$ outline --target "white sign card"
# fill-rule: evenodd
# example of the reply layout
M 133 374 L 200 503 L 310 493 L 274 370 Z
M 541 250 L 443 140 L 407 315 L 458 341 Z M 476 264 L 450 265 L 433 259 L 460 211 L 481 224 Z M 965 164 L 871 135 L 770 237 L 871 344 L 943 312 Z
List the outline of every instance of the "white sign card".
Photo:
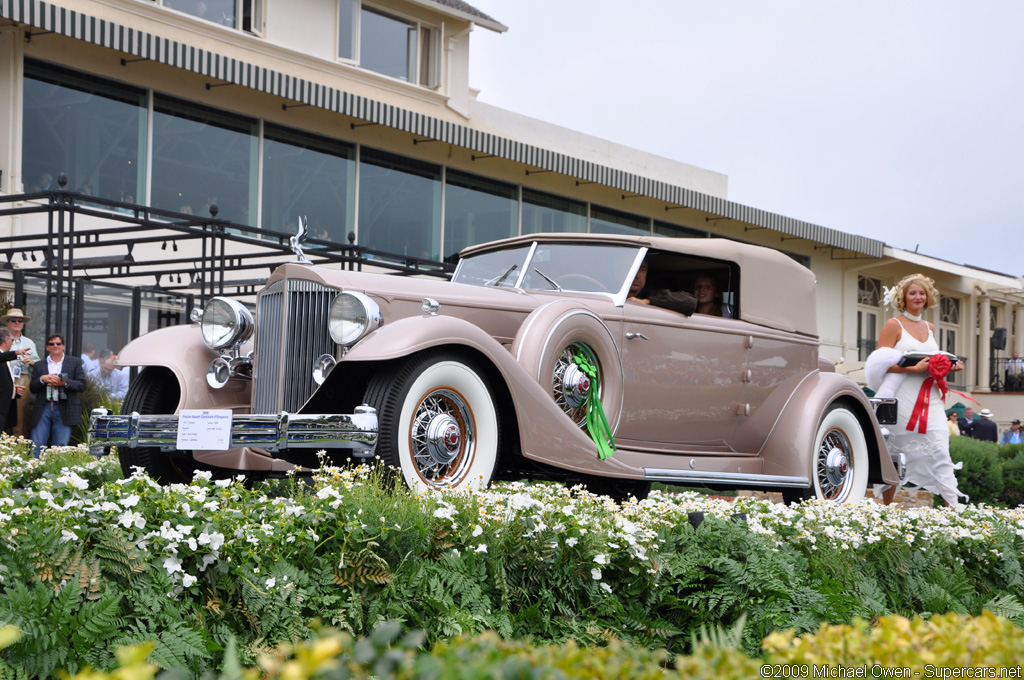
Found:
M 232 410 L 217 410 L 197 409 L 195 410 L 183 410 L 179 412 L 176 448 L 180 450 L 227 450 L 230 446 Z

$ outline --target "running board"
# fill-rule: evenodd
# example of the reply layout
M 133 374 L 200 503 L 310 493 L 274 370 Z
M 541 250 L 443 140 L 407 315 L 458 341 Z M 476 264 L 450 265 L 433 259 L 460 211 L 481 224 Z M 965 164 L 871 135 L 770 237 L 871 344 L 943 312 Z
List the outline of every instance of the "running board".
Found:
M 760 474 L 684 470 L 645 468 L 645 478 L 650 481 L 690 484 L 716 484 L 729 485 L 735 488 L 743 488 L 747 485 L 759 487 L 784 487 L 805 489 L 810 487 L 811 483 L 809 478 Z

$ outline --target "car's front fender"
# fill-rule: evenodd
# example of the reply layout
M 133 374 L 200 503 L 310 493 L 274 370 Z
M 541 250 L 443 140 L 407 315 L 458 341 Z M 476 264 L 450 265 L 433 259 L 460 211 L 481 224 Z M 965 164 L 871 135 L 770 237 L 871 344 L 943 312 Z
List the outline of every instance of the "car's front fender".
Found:
M 898 484 L 898 476 L 867 397 L 857 384 L 845 376 L 835 373 L 814 372 L 809 375 L 795 391 L 785 406 L 762 450 L 765 474 L 789 476 L 808 476 L 816 444 L 815 439 L 820 422 L 828 408 L 838 400 L 844 401 L 861 423 L 872 454 L 870 483 Z
M 205 345 L 199 325 L 192 324 L 163 328 L 143 335 L 127 344 L 118 355 L 116 365 L 141 367 L 158 366 L 166 368 L 174 374 L 180 387 L 180 400 L 174 412 L 184 409 L 231 409 L 237 411 L 248 411 L 250 403 L 250 382 L 246 380 L 231 380 L 223 389 L 215 390 L 208 385 L 206 378 L 209 363 L 220 355 Z M 251 350 L 251 344 L 243 345 L 242 352 L 246 353 Z
M 522 453 L 528 458 L 581 473 L 639 479 L 644 478 L 643 470 L 626 464 L 614 457 L 603 461 L 598 458 L 596 444 L 558 408 L 552 396 L 513 358 L 509 348 L 499 343 L 488 333 L 472 323 L 456 317 L 436 315 L 408 317 L 382 326 L 355 345 L 346 355 L 338 367 L 349 362 L 375 362 L 396 360 L 428 349 L 444 347 L 468 350 L 490 362 L 499 374 L 510 394 L 517 416 Z

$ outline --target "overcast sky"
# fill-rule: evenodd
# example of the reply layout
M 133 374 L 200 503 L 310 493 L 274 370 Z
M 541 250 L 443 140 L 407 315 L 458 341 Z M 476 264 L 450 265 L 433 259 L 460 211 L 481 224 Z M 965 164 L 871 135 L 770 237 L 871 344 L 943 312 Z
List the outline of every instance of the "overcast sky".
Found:
M 731 201 L 847 232 L 865 235 L 899 248 L 1018 276 L 1024 275 L 1024 8 L 1022 0 L 632 0 L 467 0 L 510 28 L 502 35 L 477 27 L 472 36 L 470 84 L 481 90 L 480 101 L 728 175 Z

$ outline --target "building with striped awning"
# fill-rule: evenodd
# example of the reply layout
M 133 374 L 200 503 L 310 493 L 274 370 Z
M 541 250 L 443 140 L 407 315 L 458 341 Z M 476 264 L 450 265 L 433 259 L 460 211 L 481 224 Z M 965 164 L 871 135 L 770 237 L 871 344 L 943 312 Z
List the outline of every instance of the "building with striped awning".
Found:
M 733 238 L 781 250 L 817 273 L 819 330 L 827 357 L 855 367 L 873 342 L 886 315 L 873 291 L 919 269 L 936 279 L 944 298 L 933 319 L 945 348 L 973 358 L 965 389 L 988 389 L 994 328 L 1008 328 L 1009 347 L 1024 352 L 1024 297 L 1020 278 L 900 251 L 875 240 L 729 201 L 727 176 L 529 118 L 479 102 L 467 76 L 474 31 L 506 31 L 500 21 L 459 0 L 202 0 L 0 0 L 0 194 L 15 195 L 51 188 L 62 173 L 68 190 L 106 201 L 179 215 L 213 216 L 240 232 L 246 226 L 290 234 L 302 214 L 316 240 L 451 264 L 463 247 L 492 239 L 539 231 L 583 231 Z M 168 243 L 157 240 L 131 250 L 133 283 L 175 290 L 156 265 L 145 281 L 147 253 Z M 144 319 L 85 331 L 113 346 L 152 326 Z M 22 215 L 0 218 L 0 236 L 19 237 L 47 231 L 38 220 Z M 11 268 L 32 269 L 32 261 L 8 258 Z M 107 273 L 96 270 L 76 273 L 95 282 Z M 245 245 L 233 244 L 228 254 L 245 258 Z M 123 251 L 108 253 L 97 247 L 95 257 L 123 257 Z M 9 241 L 8 253 L 31 244 Z

